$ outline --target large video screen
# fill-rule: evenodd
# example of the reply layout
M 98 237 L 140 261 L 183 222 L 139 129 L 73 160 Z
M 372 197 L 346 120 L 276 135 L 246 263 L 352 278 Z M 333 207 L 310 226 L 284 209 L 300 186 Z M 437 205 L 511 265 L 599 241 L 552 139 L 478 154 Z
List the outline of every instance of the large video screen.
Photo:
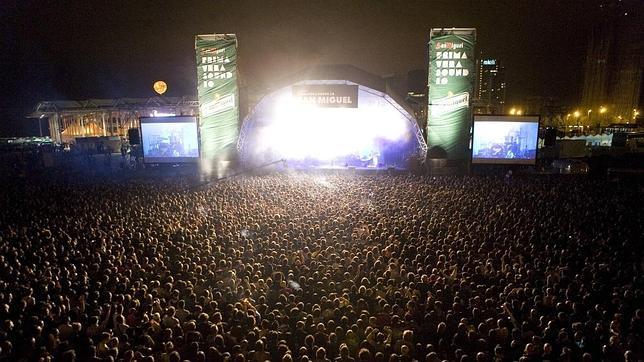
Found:
M 522 164 L 533 165 L 536 161 L 539 121 L 539 117 L 535 116 L 474 116 L 474 124 L 472 150 L 472 163 L 477 164 Z
M 196 117 L 190 116 L 175 116 L 173 117 L 142 117 L 140 120 L 144 163 L 174 163 L 199 162 L 199 144 Z

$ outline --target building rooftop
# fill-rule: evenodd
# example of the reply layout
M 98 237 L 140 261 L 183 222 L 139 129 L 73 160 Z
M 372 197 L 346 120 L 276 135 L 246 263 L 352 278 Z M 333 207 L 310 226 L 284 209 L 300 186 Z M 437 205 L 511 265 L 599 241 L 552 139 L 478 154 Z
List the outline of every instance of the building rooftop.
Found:
M 106 99 L 90 99 L 77 101 L 69 100 L 63 100 L 43 101 L 39 102 L 31 113 L 27 117 L 34 118 L 45 117 L 56 113 L 73 114 L 85 114 L 93 112 L 101 112 L 131 110 L 133 111 L 150 110 L 161 108 L 194 107 L 198 107 L 197 99 L 189 96 L 179 97 L 168 97 L 158 96 L 149 98 L 128 98 Z

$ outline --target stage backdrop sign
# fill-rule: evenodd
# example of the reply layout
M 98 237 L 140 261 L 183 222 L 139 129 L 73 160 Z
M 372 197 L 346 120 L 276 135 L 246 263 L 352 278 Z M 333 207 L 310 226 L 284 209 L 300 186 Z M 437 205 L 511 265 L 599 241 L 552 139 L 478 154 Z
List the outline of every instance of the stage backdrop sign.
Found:
M 319 107 L 358 108 L 358 85 L 327 84 L 320 85 L 295 85 L 292 87 L 293 93 L 293 97 L 300 102 L 309 105 L 313 105 Z
M 205 161 L 212 161 L 219 156 L 223 156 L 227 149 L 236 144 L 239 130 L 239 101 L 237 79 L 237 40 L 235 34 L 210 34 L 206 35 L 197 35 L 195 39 L 197 66 L 197 85 L 200 115 L 201 155 Z
M 475 29 L 451 28 L 453 29 L 432 29 L 429 44 L 429 61 L 428 83 L 429 87 L 428 108 L 428 147 L 441 147 L 446 151 L 448 159 L 459 160 L 466 160 L 469 156 L 469 143 L 471 123 L 471 98 L 475 76 L 475 66 L 474 49 L 476 33 Z

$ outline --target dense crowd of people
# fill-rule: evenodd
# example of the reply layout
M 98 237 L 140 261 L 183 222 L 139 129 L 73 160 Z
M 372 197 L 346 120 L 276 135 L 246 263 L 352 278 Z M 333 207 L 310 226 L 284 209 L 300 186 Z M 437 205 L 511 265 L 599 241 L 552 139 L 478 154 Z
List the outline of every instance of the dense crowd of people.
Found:
M 284 174 L 240 177 L 194 189 L 182 181 L 124 183 L 42 180 L 5 181 L 0 196 L 0 361 L 406 361 L 634 361 L 643 359 L 644 322 L 642 268 L 643 190 L 581 178 L 432 177 L 403 175 Z

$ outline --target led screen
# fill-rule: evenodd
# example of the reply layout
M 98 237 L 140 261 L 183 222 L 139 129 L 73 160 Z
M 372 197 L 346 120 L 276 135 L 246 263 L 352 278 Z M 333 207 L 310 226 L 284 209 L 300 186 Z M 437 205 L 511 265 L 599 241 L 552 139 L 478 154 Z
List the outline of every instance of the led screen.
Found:
M 538 117 L 526 116 L 522 117 L 508 116 L 475 116 L 474 123 L 472 150 L 472 163 L 507 164 L 535 164 L 537 147 L 539 121 Z
M 171 163 L 198 162 L 199 158 L 199 146 L 196 117 L 187 117 L 179 116 L 177 117 L 157 117 L 141 118 L 141 129 L 144 160 L 147 163 Z

